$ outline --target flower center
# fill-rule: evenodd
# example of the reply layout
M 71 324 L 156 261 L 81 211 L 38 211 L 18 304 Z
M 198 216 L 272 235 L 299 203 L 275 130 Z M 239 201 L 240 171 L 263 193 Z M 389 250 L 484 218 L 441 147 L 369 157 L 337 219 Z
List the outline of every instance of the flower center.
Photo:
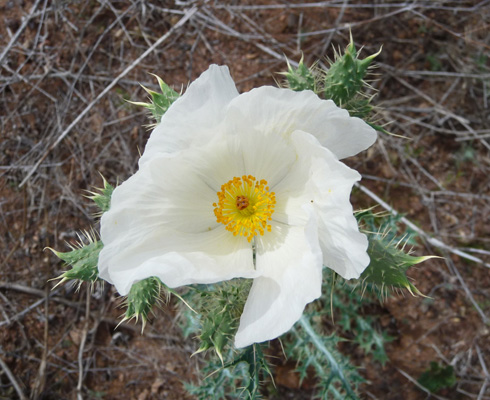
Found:
M 274 192 L 270 192 L 266 180 L 258 180 L 250 175 L 240 177 L 236 177 L 221 186 L 221 191 L 217 193 L 218 197 L 218 203 L 213 203 L 214 209 L 214 213 L 218 222 L 223 223 L 228 231 L 232 232 L 236 236 L 238 235 L 247 237 L 249 243 L 256 234 L 264 235 L 265 230 L 271 232 L 271 225 L 267 223 L 274 211 L 276 201 Z

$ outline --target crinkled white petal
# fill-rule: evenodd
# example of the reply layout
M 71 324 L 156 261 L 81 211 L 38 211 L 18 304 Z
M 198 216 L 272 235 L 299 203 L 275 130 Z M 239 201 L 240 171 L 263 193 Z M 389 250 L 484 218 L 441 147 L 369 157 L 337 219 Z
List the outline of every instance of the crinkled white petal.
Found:
M 175 152 L 187 148 L 193 144 L 199 145 L 208 141 L 210 136 L 214 135 L 216 128 L 224 118 L 227 106 L 233 98 L 237 97 L 238 93 L 229 72 L 228 67 L 224 66 L 211 65 L 203 74 L 190 85 L 182 96 L 174 102 L 162 118 L 161 121 L 151 134 L 139 164 L 141 166 L 158 154 Z
M 168 154 L 149 161 L 132 177 L 114 190 L 110 210 L 103 215 L 101 222 L 101 236 L 104 246 L 99 257 L 99 272 L 101 277 L 114 284 L 121 295 L 127 293 L 134 282 L 152 276 L 157 276 L 167 285 L 172 287 L 193 283 L 208 283 L 226 280 L 236 277 L 255 277 L 252 250 L 246 238 L 232 236 L 222 224 L 217 223 L 213 211 L 213 204 L 216 200 L 216 188 L 211 187 L 199 177 L 201 166 L 197 163 L 190 164 L 186 158 Z
M 134 283 L 152 276 L 157 277 L 169 287 L 175 287 L 197 283 L 212 283 L 240 277 L 247 278 L 253 278 L 257 275 L 254 269 L 250 245 L 245 238 L 237 238 L 230 234 L 223 226 L 210 232 L 198 234 L 186 234 L 178 231 L 160 230 L 155 229 L 143 232 L 135 232 L 135 237 L 130 241 L 123 240 L 105 245 L 99 256 L 100 277 L 113 284 L 121 295 L 126 295 Z
M 273 231 L 257 239 L 257 249 L 256 262 L 257 272 L 260 276 L 255 278 L 242 314 L 239 327 L 235 337 L 235 345 L 238 349 L 252 344 L 273 339 L 288 331 L 301 316 L 306 305 L 321 296 L 322 274 L 322 257 L 318 241 L 316 223 L 312 208 L 307 206 L 302 209 L 308 221 L 304 227 L 293 227 L 273 222 Z
M 375 142 L 377 135 L 374 129 L 358 118 L 350 117 L 348 112 L 338 107 L 330 100 L 320 100 L 317 95 L 310 91 L 295 92 L 290 90 L 264 86 L 242 94 L 231 101 L 226 117 L 238 126 L 251 126 L 255 129 L 265 132 L 272 132 L 278 135 L 288 136 L 296 130 L 302 130 L 315 136 L 322 145 L 326 147 L 340 159 L 354 155 L 368 148 Z
M 271 188 L 288 176 L 290 169 L 297 159 L 296 149 L 283 137 L 279 137 L 273 134 L 256 130 L 251 125 L 238 127 L 228 124 L 223 124 L 206 146 L 188 149 L 185 153 L 180 153 L 179 157 L 185 157 L 190 162 L 200 166 L 196 169 L 201 179 L 210 187 L 219 191 L 222 185 L 235 177 L 240 177 L 244 175 L 252 175 L 259 180 L 265 179 Z M 215 192 L 215 197 L 214 202 L 217 198 Z
M 151 276 L 157 276 L 169 287 L 195 283 L 211 283 L 239 277 L 255 278 L 244 309 L 235 341 L 237 348 L 278 337 L 289 329 L 300 317 L 306 304 L 321 296 L 322 264 L 333 269 L 345 278 L 358 278 L 369 262 L 366 236 L 360 233 L 349 199 L 352 186 L 361 176 L 337 160 L 352 155 L 371 146 L 377 135 L 367 124 L 335 106 L 332 101 L 323 101 L 311 92 L 297 92 L 269 87 L 260 88 L 239 96 L 227 68 L 212 66 L 172 106 L 152 134 L 136 174 L 114 190 L 110 210 L 102 216 L 101 235 L 104 246 L 99 257 L 99 272 L 101 277 L 114 284 L 121 294 L 127 294 L 133 283 Z M 217 222 L 213 210 L 221 186 L 236 176 L 249 175 L 266 180 L 277 201 L 271 223 L 272 231 L 255 237 L 257 265 L 253 265 L 252 247 L 245 237 L 234 236 Z
M 120 293 L 125 294 L 134 282 L 150 276 L 157 276 L 167 285 L 172 287 L 193 283 L 208 283 L 240 277 L 256 277 L 253 265 L 252 248 L 245 237 L 235 237 L 220 223 L 216 222 L 213 203 L 217 201 L 217 193 L 222 185 L 235 177 L 250 174 L 270 182 L 281 181 L 287 174 L 289 167 L 296 162 L 296 152 L 284 138 L 251 130 L 247 133 L 232 135 L 224 128 L 216 132 L 214 137 L 205 145 L 199 147 L 193 146 L 179 153 L 157 155 L 143 165 L 138 172 L 116 189 L 113 193 L 110 210 L 104 214 L 101 223 L 101 234 L 104 246 L 99 259 L 100 276 L 114 284 Z
M 307 164 L 309 168 L 309 178 L 302 196 L 290 196 L 286 214 L 292 214 L 293 210 L 305 202 L 310 202 L 314 207 L 318 220 L 318 235 L 323 255 L 324 265 L 332 269 L 346 279 L 358 278 L 371 261 L 367 253 L 368 241 L 366 235 L 360 233 L 350 200 L 350 195 L 353 184 L 361 178 L 359 174 L 338 160 L 327 148 L 321 147 L 314 137 L 304 132 L 298 131 L 293 133 L 292 140 L 296 147 L 300 159 L 308 158 L 309 162 L 301 164 L 304 169 Z M 281 195 L 279 190 L 277 195 Z M 292 174 L 296 173 L 293 169 Z

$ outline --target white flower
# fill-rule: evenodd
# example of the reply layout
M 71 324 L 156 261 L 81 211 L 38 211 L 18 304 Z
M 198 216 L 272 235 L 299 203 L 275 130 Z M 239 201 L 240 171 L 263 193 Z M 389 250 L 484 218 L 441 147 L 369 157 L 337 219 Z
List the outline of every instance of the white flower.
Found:
M 275 338 L 287 331 L 300 317 L 306 304 L 320 296 L 323 264 L 346 278 L 358 278 L 369 262 L 367 237 L 360 233 L 349 199 L 352 186 L 361 176 L 338 160 L 368 148 L 376 140 L 376 132 L 360 119 L 350 117 L 347 112 L 307 91 L 298 92 L 270 87 L 262 87 L 239 95 L 226 67 L 210 66 L 170 108 L 152 133 L 139 165 L 139 171 L 113 191 L 110 210 L 102 216 L 101 235 L 104 246 L 99 258 L 100 277 L 114 284 L 121 294 L 127 294 L 133 283 L 154 275 L 170 287 L 199 283 L 210 283 L 241 277 L 254 279 L 235 339 L 235 346 L 240 347 Z

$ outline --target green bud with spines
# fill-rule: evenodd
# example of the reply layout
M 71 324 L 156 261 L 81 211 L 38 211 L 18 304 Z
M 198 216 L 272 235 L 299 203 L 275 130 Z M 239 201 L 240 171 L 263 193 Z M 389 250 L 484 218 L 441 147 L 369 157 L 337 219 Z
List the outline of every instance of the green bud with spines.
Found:
M 161 79 L 161 78 L 154 74 L 152 74 L 158 81 L 161 93 L 156 92 L 141 85 L 144 90 L 150 95 L 149 103 L 140 102 L 136 102 L 128 101 L 132 104 L 144 107 L 148 109 L 153 117 L 156 121 L 156 124 L 160 123 L 162 117 L 169 108 L 174 101 L 181 95 L 174 90 Z
M 132 284 L 129 293 L 122 304 L 126 307 L 125 315 L 120 323 L 134 319 L 138 322 L 141 318 L 142 324 L 142 332 L 148 320 L 148 316 L 154 306 L 160 302 L 162 285 L 161 281 L 155 277 L 150 277 Z
M 71 266 L 71 269 L 65 272 L 55 279 L 60 279 L 56 286 L 57 286 L 69 280 L 78 280 L 80 285 L 83 282 L 89 282 L 94 283 L 98 278 L 98 269 L 97 267 L 99 254 L 103 246 L 102 242 L 95 239 L 93 234 L 85 232 L 85 236 L 89 243 L 85 245 L 81 237 L 77 247 L 72 246 L 72 251 L 63 253 L 55 251 L 54 249 L 48 248 L 50 250 L 67 265 Z
M 82 282 L 89 282 L 94 283 L 98 278 L 98 256 L 103 247 L 103 243 L 96 239 L 96 233 L 84 231 L 83 236 L 79 235 L 79 241 L 76 246 L 70 246 L 72 251 L 63 253 L 50 248 L 47 248 L 50 250 L 67 265 L 72 266 L 71 270 L 66 271 L 55 279 L 61 279 L 55 287 L 69 280 L 78 280 L 80 286 Z M 110 208 L 111 197 L 114 190 L 114 187 L 108 183 L 106 179 L 101 175 L 103 180 L 103 188 L 94 188 L 94 191 L 88 191 L 89 195 L 84 196 L 94 201 L 100 211 L 97 215 L 100 216 Z
M 396 242 L 392 239 L 387 239 L 386 233 L 377 232 L 379 233 L 368 233 L 369 246 L 367 251 L 370 257 L 370 265 L 365 269 L 360 278 L 363 285 L 371 284 L 378 290 L 382 297 L 386 297 L 389 289 L 394 289 L 398 288 L 407 290 L 413 295 L 423 295 L 412 283 L 406 275 L 407 270 L 411 267 L 435 256 L 427 256 L 415 257 L 408 254 L 400 247 L 402 240 Z
M 369 286 L 381 295 L 381 299 L 387 297 L 390 290 L 406 289 L 413 295 L 422 295 L 406 275 L 407 270 L 411 267 L 435 256 L 429 256 L 415 257 L 405 250 L 407 244 L 411 246 L 416 244 L 413 238 L 414 234 L 409 231 L 400 237 L 400 228 L 399 224 L 401 216 L 383 212 L 374 214 L 372 209 L 357 211 L 355 214 L 362 231 L 367 235 L 369 244 L 367 251 L 370 258 L 370 263 L 359 279 L 364 290 Z
M 111 202 L 111 197 L 114 190 L 114 187 L 108 183 L 106 179 L 101 175 L 103 182 L 103 188 L 95 188 L 95 191 L 88 191 L 89 195 L 85 196 L 95 202 L 100 210 L 100 215 L 109 210 Z
M 279 73 L 280 74 L 285 76 L 287 83 L 287 87 L 294 91 L 312 90 L 312 91 L 316 92 L 316 81 L 313 69 L 307 68 L 303 61 L 304 57 L 302 56 L 298 64 L 298 68 L 293 68 L 290 64 L 288 60 L 286 60 L 288 67 L 288 71 Z
M 325 80 L 324 95 L 326 99 L 331 99 L 339 106 L 349 109 L 346 105 L 358 94 L 360 93 L 363 86 L 367 85 L 364 79 L 373 60 L 382 50 L 362 60 L 358 58 L 359 53 L 355 47 L 351 34 L 350 41 L 343 55 L 335 54 L 335 60 L 331 65 L 325 76 Z
M 349 109 L 348 109 L 350 116 L 355 117 L 361 118 L 365 118 L 366 116 L 370 115 L 374 108 L 370 103 L 372 98 L 367 98 L 359 96 L 348 102 Z

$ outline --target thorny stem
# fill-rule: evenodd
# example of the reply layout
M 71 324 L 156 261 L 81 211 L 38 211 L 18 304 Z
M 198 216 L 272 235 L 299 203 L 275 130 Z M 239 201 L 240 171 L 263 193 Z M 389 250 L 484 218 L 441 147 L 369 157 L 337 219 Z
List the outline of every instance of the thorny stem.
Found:
M 77 400 L 83 400 L 82 391 L 84 373 L 83 372 L 83 354 L 86 340 L 87 336 L 89 319 L 90 313 L 90 289 L 88 286 L 86 289 L 86 303 L 85 316 L 84 327 L 78 355 L 78 361 L 79 371 L 78 382 L 76 390 L 77 394 Z

